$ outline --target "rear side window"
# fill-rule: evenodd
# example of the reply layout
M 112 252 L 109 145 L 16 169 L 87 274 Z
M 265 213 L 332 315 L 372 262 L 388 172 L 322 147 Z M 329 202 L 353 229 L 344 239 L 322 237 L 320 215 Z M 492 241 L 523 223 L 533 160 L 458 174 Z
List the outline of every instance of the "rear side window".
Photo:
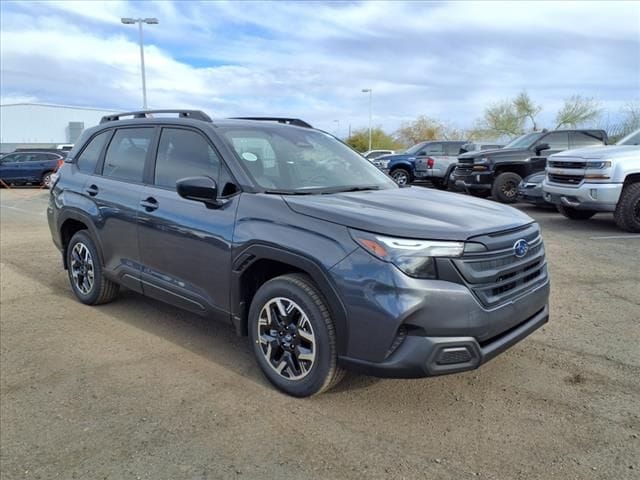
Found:
M 153 128 L 128 128 L 126 129 L 118 129 L 112 139 L 106 152 L 103 170 L 103 175 L 108 177 L 130 181 L 138 182 L 142 182 L 144 167 L 146 156 L 150 146 L 153 135 Z
M 442 143 L 434 143 L 426 146 L 423 150 L 427 156 L 428 155 L 441 156 L 445 154 L 445 152 L 444 147 Z
M 570 132 L 570 148 L 579 148 L 595 146 L 603 144 L 603 141 L 598 134 L 594 133 L 584 132 Z
M 163 128 L 158 148 L 155 169 L 155 185 L 164 187 L 175 188 L 177 180 L 187 177 L 196 176 L 208 176 L 217 181 L 220 169 L 220 158 L 207 141 L 202 135 L 194 131 L 182 129 Z
M 456 156 L 459 154 L 460 148 L 465 144 L 461 143 L 448 143 L 446 144 L 445 145 L 445 154 L 448 156 Z
M 553 132 L 543 137 L 538 143 L 548 143 L 550 150 L 566 150 L 569 148 L 568 143 L 568 132 Z
M 80 171 L 91 174 L 95 172 L 95 168 L 105 143 L 110 135 L 111 131 L 105 131 L 92 138 L 92 139 L 81 153 L 77 160 L 77 166 Z

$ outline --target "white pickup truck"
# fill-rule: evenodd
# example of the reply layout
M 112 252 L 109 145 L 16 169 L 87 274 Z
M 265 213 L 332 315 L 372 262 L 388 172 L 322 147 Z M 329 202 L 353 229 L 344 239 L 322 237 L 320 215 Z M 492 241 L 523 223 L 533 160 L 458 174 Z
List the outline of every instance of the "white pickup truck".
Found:
M 544 199 L 548 202 L 555 204 L 560 212 L 567 218 L 584 220 L 590 218 L 597 212 L 613 212 L 615 221 L 618 227 L 629 232 L 640 232 L 640 129 L 620 140 L 616 145 L 565 151 L 552 155 L 548 158 L 545 178 L 542 185 Z

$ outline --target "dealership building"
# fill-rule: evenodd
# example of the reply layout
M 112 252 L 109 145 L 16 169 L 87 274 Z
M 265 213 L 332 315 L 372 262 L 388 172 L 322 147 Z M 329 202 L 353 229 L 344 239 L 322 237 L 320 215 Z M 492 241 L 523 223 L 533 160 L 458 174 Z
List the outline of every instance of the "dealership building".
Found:
M 98 124 L 102 116 L 112 114 L 115 110 L 49 104 L 27 103 L 15 103 L 11 104 L 0 105 L 0 153 L 7 153 L 13 151 L 17 148 L 52 148 L 62 144 L 73 144 L 78 138 L 84 129 Z

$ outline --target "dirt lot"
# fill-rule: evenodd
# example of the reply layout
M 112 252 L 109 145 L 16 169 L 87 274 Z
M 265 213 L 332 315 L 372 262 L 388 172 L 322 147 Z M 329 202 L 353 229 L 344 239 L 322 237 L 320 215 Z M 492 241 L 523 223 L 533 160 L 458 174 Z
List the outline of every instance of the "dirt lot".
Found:
M 115 303 L 92 309 L 75 301 L 43 217 L 48 193 L 26 189 L 1 192 L 1 305 L 1 478 L 84 479 L 350 478 L 640 479 L 640 237 L 619 232 L 607 214 L 586 222 L 569 222 L 556 213 L 521 206 L 542 224 L 552 277 L 552 316 L 549 325 L 475 372 L 421 380 L 379 380 L 350 374 L 338 388 L 314 399 L 298 400 L 284 396 L 268 385 L 255 365 L 246 340 L 235 336 L 229 325 L 214 323 L 125 291 Z

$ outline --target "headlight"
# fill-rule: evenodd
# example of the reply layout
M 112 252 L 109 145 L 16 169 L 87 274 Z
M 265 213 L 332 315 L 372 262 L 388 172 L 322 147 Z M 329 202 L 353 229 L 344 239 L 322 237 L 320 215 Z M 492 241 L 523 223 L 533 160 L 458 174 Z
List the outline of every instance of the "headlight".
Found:
M 611 166 L 611 161 L 590 161 L 586 162 L 586 168 L 589 169 L 599 169 L 610 168 Z
M 379 160 L 376 162 L 376 166 L 377 166 L 384 169 L 388 168 L 389 160 Z
M 490 163 L 490 158 L 488 157 L 480 157 L 474 159 L 474 164 Z
M 462 256 L 465 244 L 461 242 L 419 240 L 391 237 L 354 230 L 350 230 L 351 235 L 358 244 L 371 254 L 380 259 L 393 264 L 409 276 L 420 278 L 436 278 L 437 276 L 434 257 L 458 257 Z

